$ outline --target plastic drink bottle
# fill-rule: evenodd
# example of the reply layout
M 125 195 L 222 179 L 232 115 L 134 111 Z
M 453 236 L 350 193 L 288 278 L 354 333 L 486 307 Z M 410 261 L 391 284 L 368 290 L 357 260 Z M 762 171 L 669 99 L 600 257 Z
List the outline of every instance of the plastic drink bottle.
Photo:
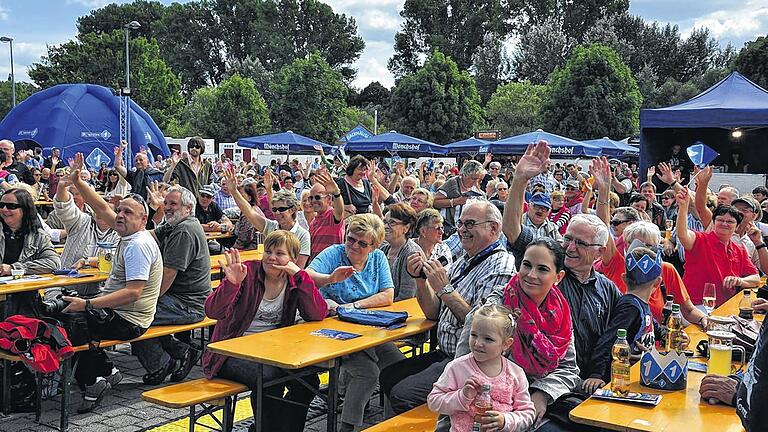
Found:
M 474 410 L 474 414 L 473 431 L 480 431 L 481 424 L 480 420 L 484 415 L 487 411 L 492 410 L 493 406 L 492 401 L 490 395 L 490 384 L 483 384 L 480 395 L 477 396 L 473 404 Z
M 612 356 L 613 360 L 611 366 L 611 390 L 615 396 L 625 396 L 629 393 L 630 387 L 630 347 L 626 338 L 627 333 L 625 329 L 619 329 L 617 332 L 617 339 L 612 348 Z
M 673 304 L 672 309 L 672 313 L 666 323 L 668 332 L 667 337 L 666 350 L 667 352 L 676 351 L 680 354 L 684 349 L 682 345 L 683 341 L 682 335 L 683 329 L 683 323 L 679 304 Z

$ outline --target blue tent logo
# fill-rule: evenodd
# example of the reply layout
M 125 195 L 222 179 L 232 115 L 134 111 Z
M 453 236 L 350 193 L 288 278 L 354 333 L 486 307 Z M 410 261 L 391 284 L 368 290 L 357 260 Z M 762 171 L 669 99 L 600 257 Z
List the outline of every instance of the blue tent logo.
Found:
M 19 130 L 18 132 L 18 136 L 29 136 L 30 138 L 34 138 L 38 133 L 38 128 L 35 128 L 31 130 Z
M 113 135 L 106 129 L 100 132 L 81 131 L 81 135 L 80 133 L 81 138 L 100 138 L 104 140 L 107 140 Z
M 111 159 L 107 154 L 97 147 L 92 150 L 85 160 L 88 165 L 95 168 L 100 166 L 102 162 L 110 165 Z

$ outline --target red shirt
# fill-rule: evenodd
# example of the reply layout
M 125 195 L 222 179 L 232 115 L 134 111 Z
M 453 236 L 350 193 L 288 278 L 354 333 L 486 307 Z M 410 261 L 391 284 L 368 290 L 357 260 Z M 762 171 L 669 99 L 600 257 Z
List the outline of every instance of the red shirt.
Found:
M 666 262 L 662 262 L 662 282 L 664 283 L 666 294 L 674 296 L 674 302 L 681 305 L 689 300 L 689 295 L 683 282 L 674 266 Z M 603 271 L 604 275 L 614 282 L 622 293 L 626 293 L 627 288 L 622 276 L 626 272 L 625 265 L 625 255 L 617 251 L 609 262 L 603 264 Z M 651 294 L 648 303 L 654 318 L 660 323 L 662 323 L 662 314 L 665 301 L 660 288 L 660 284 L 657 284 Z
M 343 218 L 339 223 L 335 220 L 333 207 L 329 207 L 323 214 L 318 213 L 309 225 L 310 238 L 311 244 L 311 254 L 308 263 L 316 256 L 331 245 L 344 243 L 344 236 L 345 226 Z
M 741 290 L 727 289 L 723 287 L 723 279 L 727 276 L 735 276 L 742 277 L 757 274 L 758 270 L 751 261 L 744 247 L 729 240 L 727 245 L 723 244 L 718 238 L 714 232 L 700 232 L 696 231 L 693 249 L 685 251 L 685 271 L 683 279 L 685 285 L 690 293 L 692 302 L 696 305 L 701 305 L 703 301 L 703 288 L 705 283 L 714 283 L 716 288 L 716 305 L 719 306 Z

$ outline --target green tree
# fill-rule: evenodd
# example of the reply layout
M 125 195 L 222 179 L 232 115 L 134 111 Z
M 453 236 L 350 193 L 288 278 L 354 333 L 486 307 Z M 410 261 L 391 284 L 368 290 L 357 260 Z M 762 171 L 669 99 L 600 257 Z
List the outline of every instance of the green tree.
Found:
M 0 81 L 0 119 L 4 118 L 7 113 L 12 109 L 12 104 L 13 100 L 12 95 L 12 85 L 11 85 L 10 77 L 5 81 Z M 18 105 L 28 97 L 39 90 L 39 89 L 30 83 L 24 82 L 16 82 L 16 100 Z
M 356 99 L 355 104 L 358 107 L 366 107 L 370 105 L 386 105 L 388 102 L 391 95 L 390 90 L 385 87 L 378 81 L 373 81 L 360 91 L 360 92 Z
M 547 130 L 576 139 L 588 139 L 606 136 L 618 137 L 631 136 L 639 130 L 639 109 L 643 101 L 638 86 L 629 68 L 621 62 L 616 53 L 608 47 L 597 45 L 591 45 L 586 47 L 577 47 L 564 67 L 554 72 L 550 79 L 550 96 L 543 105 L 542 112 Z
M 494 39 L 503 39 L 509 34 L 511 27 L 509 23 L 517 6 L 517 0 L 479 0 L 475 1 L 457 0 L 406 0 L 400 15 L 405 19 L 401 29 L 395 36 L 395 53 L 388 63 L 388 67 L 396 78 L 415 73 L 421 65 L 421 58 L 437 49 L 452 58 L 463 71 L 469 69 L 473 63 L 473 55 L 482 44 L 487 35 Z
M 763 36 L 747 43 L 739 52 L 734 61 L 734 69 L 738 71 L 752 81 L 764 88 L 768 88 L 768 36 Z
M 293 131 L 329 143 L 334 142 L 343 131 L 342 120 L 346 106 L 347 89 L 339 72 L 332 69 L 319 53 L 313 53 L 306 59 L 296 59 L 293 63 L 282 68 L 273 81 L 272 90 L 275 96 L 275 101 L 272 107 L 272 118 L 277 129 Z
M 491 97 L 486 108 L 486 117 L 491 128 L 500 130 L 503 136 L 510 136 L 529 132 L 543 127 L 541 107 L 547 97 L 547 87 L 543 85 L 536 85 L 529 82 L 515 82 L 498 87 L 496 91 Z
M 474 80 L 467 71 L 459 71 L 456 63 L 442 53 L 436 50 L 419 71 L 400 80 L 392 93 L 387 117 L 393 128 L 399 132 L 427 139 L 439 143 L 446 143 L 469 136 L 474 129 L 482 125 L 482 110 L 479 103 L 480 99 Z
M 200 88 L 195 92 L 191 101 L 184 110 L 184 119 L 186 123 L 183 130 L 204 136 L 211 137 L 220 142 L 235 142 L 237 138 L 262 134 L 270 131 L 270 120 L 267 106 L 252 80 L 235 75 L 224 80 L 218 88 Z
M 125 87 L 125 57 L 124 36 L 122 30 L 116 30 L 110 33 L 89 33 L 81 35 L 77 39 L 58 46 L 48 46 L 48 55 L 43 57 L 40 63 L 33 64 L 29 70 L 29 75 L 38 86 L 45 88 L 64 83 L 92 83 L 115 89 Z M 157 42 L 140 37 L 130 40 L 131 58 L 131 76 L 133 99 L 153 117 L 162 130 L 167 122 L 178 115 L 183 103 L 180 98 L 180 81 L 160 56 Z
M 549 76 L 555 69 L 564 65 L 570 54 L 573 47 L 576 43 L 574 39 L 568 36 L 562 29 L 562 24 L 556 17 L 544 21 L 539 25 L 531 28 L 523 34 L 512 57 L 512 65 L 513 75 L 516 80 L 526 80 L 536 84 L 543 84 L 547 82 Z

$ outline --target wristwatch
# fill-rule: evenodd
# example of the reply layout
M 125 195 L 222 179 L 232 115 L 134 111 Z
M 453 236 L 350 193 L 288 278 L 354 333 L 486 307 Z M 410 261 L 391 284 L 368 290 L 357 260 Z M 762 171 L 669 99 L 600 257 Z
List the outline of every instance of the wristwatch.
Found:
M 340 192 L 337 194 L 333 194 L 331 195 L 335 198 L 337 198 L 341 197 L 341 193 Z
M 452 293 L 454 290 L 454 286 L 453 288 L 452 284 L 448 283 L 448 284 L 444 286 L 442 290 L 437 294 L 437 297 L 441 299 L 443 295 Z
M 353 304 L 353 308 L 356 309 L 362 309 L 360 303 L 358 302 L 354 302 Z

